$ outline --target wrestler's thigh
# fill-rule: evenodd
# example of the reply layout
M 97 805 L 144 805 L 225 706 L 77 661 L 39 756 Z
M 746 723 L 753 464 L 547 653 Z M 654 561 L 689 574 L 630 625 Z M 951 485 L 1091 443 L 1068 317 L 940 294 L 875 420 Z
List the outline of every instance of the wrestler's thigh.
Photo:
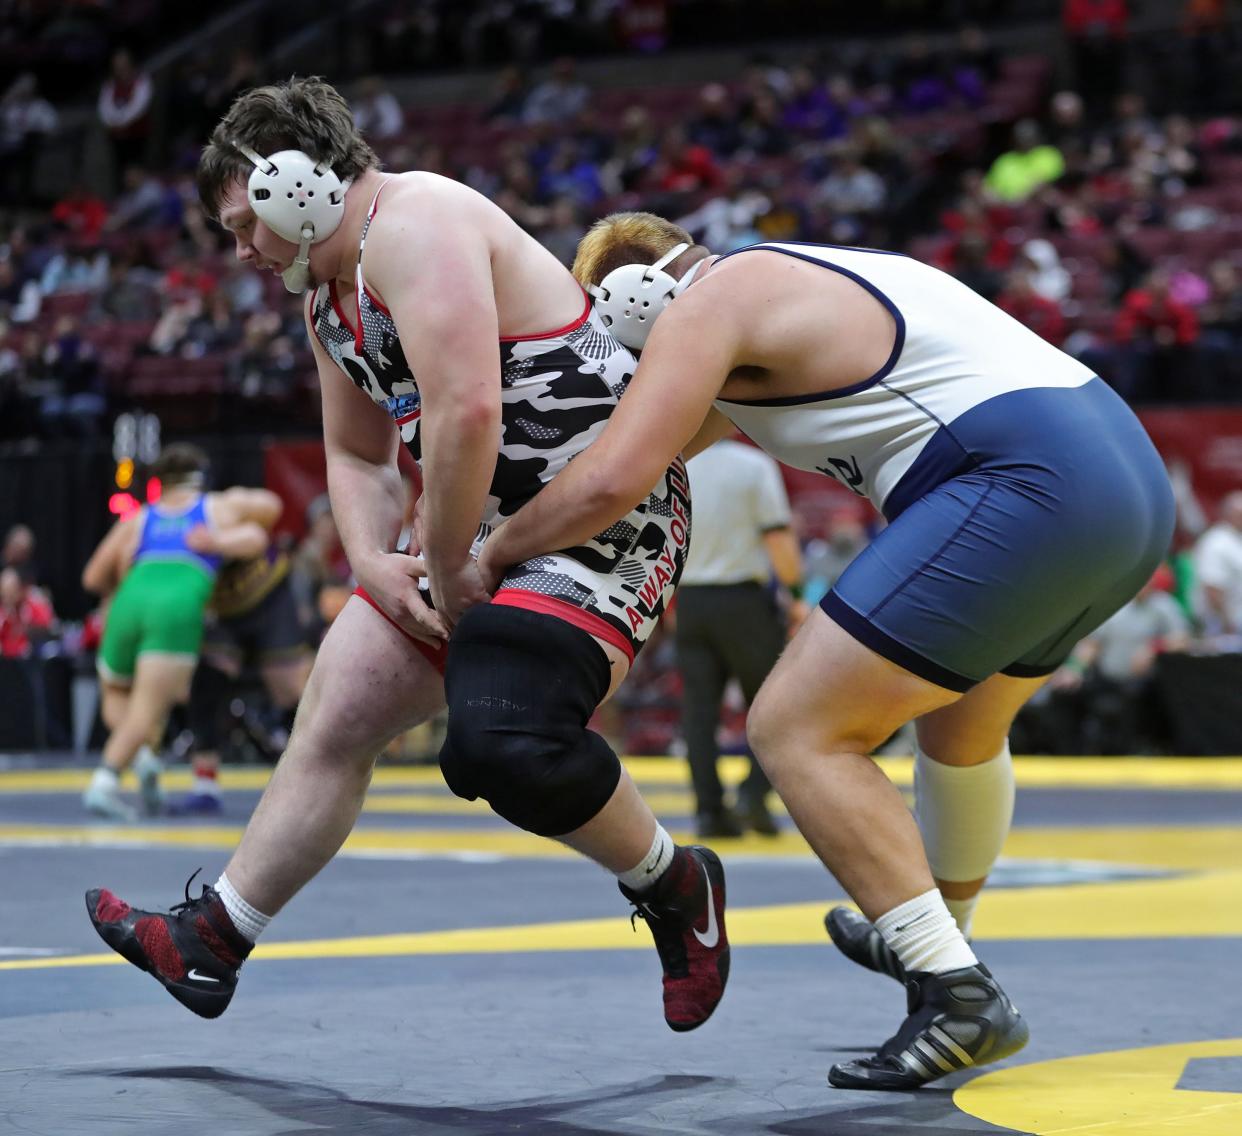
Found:
M 774 749 L 810 752 L 870 752 L 907 721 L 957 700 L 960 695 L 917 676 L 865 646 L 819 609 L 807 619 L 762 686 L 748 716 L 748 731 L 755 749 Z
M 444 706 L 443 677 L 406 635 L 364 600 L 352 595 L 330 628 L 321 645 L 297 714 L 293 736 L 299 740 L 348 752 L 375 753 L 397 735 L 428 719 Z

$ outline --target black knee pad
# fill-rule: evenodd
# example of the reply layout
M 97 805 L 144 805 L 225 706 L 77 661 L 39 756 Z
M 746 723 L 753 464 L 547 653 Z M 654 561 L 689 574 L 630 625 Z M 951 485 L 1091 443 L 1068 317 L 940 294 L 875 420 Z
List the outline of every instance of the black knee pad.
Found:
M 450 715 L 439 761 L 447 784 L 460 798 L 487 800 L 496 813 L 517 826 L 539 835 L 553 837 L 570 833 L 595 817 L 614 793 L 621 774 L 620 761 L 602 738 L 585 727 L 610 684 L 610 665 L 606 655 L 588 633 L 557 618 L 509 606 L 492 604 L 475 607 L 466 613 L 454 629 L 447 656 L 444 685 Z

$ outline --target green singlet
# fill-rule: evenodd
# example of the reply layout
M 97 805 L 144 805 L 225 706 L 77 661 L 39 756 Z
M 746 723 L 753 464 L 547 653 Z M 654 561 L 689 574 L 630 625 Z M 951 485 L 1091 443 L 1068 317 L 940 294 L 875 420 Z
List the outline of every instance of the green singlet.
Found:
M 116 592 L 109 610 L 96 665 L 103 679 L 125 686 L 132 681 L 139 655 L 156 654 L 192 661 L 198 657 L 204 626 L 204 614 L 210 600 L 221 557 L 195 553 L 185 546 L 185 535 L 194 525 L 207 523 L 203 497 L 179 514 L 170 514 L 149 506 L 143 520 L 143 531 L 133 564 Z

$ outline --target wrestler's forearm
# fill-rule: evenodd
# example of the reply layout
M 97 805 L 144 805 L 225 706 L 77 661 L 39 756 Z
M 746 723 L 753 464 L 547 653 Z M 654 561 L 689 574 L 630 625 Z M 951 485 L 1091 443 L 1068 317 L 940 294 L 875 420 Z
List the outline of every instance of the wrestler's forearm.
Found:
M 437 570 L 453 572 L 467 562 L 483 516 L 494 473 L 500 442 L 500 407 L 442 409 L 433 425 L 428 414 L 424 416 L 422 463 L 424 489 L 422 506 L 424 557 L 433 579 Z
M 399 472 L 394 464 L 378 465 L 348 454 L 329 451 L 327 464 L 329 492 L 335 521 L 348 559 L 355 572 L 369 557 L 394 551 L 403 516 L 403 488 Z
M 498 543 L 504 563 L 511 564 L 527 560 L 535 556 L 583 544 L 626 515 L 650 494 L 650 488 L 640 491 L 609 485 L 588 470 L 582 455 L 574 461 L 501 527 L 491 539 Z

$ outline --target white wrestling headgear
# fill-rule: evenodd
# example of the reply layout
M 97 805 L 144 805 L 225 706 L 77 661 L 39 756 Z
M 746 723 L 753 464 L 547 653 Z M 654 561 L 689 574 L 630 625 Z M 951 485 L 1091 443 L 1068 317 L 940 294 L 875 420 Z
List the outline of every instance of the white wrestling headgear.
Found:
M 618 267 L 608 274 L 599 285 L 588 285 L 587 290 L 595 299 L 595 307 L 616 339 L 630 350 L 642 350 L 658 315 L 690 284 L 704 260 L 699 260 L 679 281 L 662 269 L 691 247 L 688 243 L 680 243 L 651 265 L 631 264 Z
M 302 293 L 309 285 L 309 250 L 311 245 L 325 240 L 335 232 L 343 219 L 345 194 L 348 187 L 327 164 L 315 161 L 301 150 L 283 150 L 265 158 L 252 148 L 234 140 L 234 147 L 255 166 L 247 182 L 248 201 L 256 216 L 277 235 L 298 245 L 298 252 L 292 264 L 281 275 L 289 292 Z

